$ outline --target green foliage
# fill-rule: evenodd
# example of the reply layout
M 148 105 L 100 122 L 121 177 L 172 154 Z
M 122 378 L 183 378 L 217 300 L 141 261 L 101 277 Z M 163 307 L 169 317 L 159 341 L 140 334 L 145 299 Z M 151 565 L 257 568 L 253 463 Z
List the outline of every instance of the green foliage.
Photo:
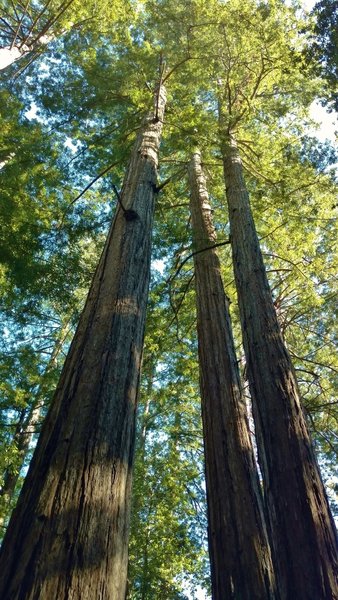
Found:
M 113 24 L 117 26 L 126 19 L 131 20 L 133 14 L 132 7 L 132 2 L 119 0 L 110 1 L 101 0 L 99 5 L 91 1 L 84 4 L 78 0 L 65 0 L 60 3 L 56 0 L 38 1 L 29 0 L 24 3 L 1 3 L 0 56 L 1 70 L 8 66 L 15 77 L 19 75 L 29 67 L 31 63 L 41 55 L 51 42 L 70 31 L 81 31 L 82 35 L 89 32 L 94 33 L 104 30 Z M 20 68 L 10 66 L 20 58 Z M 15 53 L 10 57 L 10 52 Z
M 337 3 L 333 0 L 321 0 L 313 7 L 312 14 L 316 20 L 314 25 L 312 42 L 308 51 L 308 58 L 311 60 L 314 56 L 319 64 L 318 70 L 327 81 L 328 85 L 327 95 L 329 101 L 334 109 L 338 112 L 338 94 L 337 90 L 338 70 L 338 10 Z
M 138 439 L 133 488 L 133 502 L 129 564 L 130 598 L 152 598 L 185 599 L 185 593 L 189 590 L 189 598 L 194 598 L 197 586 L 205 587 L 208 576 L 208 567 L 206 557 L 206 522 L 202 456 L 203 452 L 198 383 L 198 368 L 196 352 L 196 339 L 193 331 L 192 348 L 188 339 L 183 343 L 177 339 L 176 327 L 168 310 L 160 274 L 155 272 L 150 301 L 144 356 L 144 370 L 138 421 Z M 159 330 L 166 330 L 167 336 L 159 338 Z
M 162 271 L 154 270 L 146 334 L 138 425 L 130 550 L 129 599 L 194 599 L 196 585 L 208 590 L 208 568 L 206 556 L 206 524 L 193 279 L 186 166 L 195 145 L 201 148 L 219 243 L 228 240 L 229 234 L 220 151 L 218 104 L 223 107 L 223 127 L 230 127 L 236 136 L 244 164 L 252 205 L 282 330 L 295 363 L 305 407 L 329 490 L 335 487 L 333 471 L 337 416 L 334 376 L 338 368 L 334 361 L 335 324 L 336 220 L 334 204 L 335 181 L 329 166 L 335 161 L 332 148 L 320 146 L 308 136 L 308 105 L 325 91 L 325 83 L 304 58 L 309 22 L 283 2 L 176 0 L 103 4 L 96 15 L 90 2 L 84 9 L 75 1 L 70 8 L 78 20 L 93 16 L 79 28 L 70 25 L 68 12 L 53 28 L 54 42 L 18 78 L 2 83 L 2 124 L 0 136 L 1 213 L 0 248 L 1 324 L 2 338 L 1 367 L 0 476 L 10 472 L 20 474 L 12 500 L 1 503 L 2 525 L 6 522 L 32 451 L 34 437 L 25 457 L 20 454 L 18 443 L 34 407 L 42 405 L 37 431 L 52 394 L 93 273 L 116 202 L 113 185 L 120 189 L 132 144 L 162 72 L 169 93 L 161 151 L 160 180 L 167 183 L 158 195 L 152 254 Z M 242 352 L 229 246 L 219 247 L 226 291 L 229 296 L 239 358 Z

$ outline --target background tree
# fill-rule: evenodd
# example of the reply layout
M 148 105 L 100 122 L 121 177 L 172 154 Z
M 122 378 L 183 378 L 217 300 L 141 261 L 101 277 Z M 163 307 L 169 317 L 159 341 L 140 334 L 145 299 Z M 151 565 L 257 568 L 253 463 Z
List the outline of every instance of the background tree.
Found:
M 333 108 L 338 112 L 338 95 L 337 90 L 338 68 L 338 9 L 336 3 L 332 0 L 322 0 L 316 3 L 311 13 L 316 18 L 313 30 L 313 38 L 308 50 L 310 61 L 314 56 L 320 66 L 316 68 L 327 81 L 328 85 L 328 89 L 326 95 Z
M 20 66 L 20 72 L 29 66 L 31 62 L 35 60 L 57 36 L 64 35 L 67 31 L 81 29 L 83 34 L 86 29 L 91 28 L 103 27 L 108 23 L 117 22 L 127 13 L 131 16 L 130 4 L 116 0 L 112 3 L 100 2 L 99 7 L 90 3 L 84 6 L 76 0 L 65 0 L 58 2 L 54 0 L 49 0 L 36 3 L 29 0 L 27 2 L 5 3 L 1 6 L 0 29 L 0 70 L 5 69 L 20 59 L 24 59 L 24 64 Z

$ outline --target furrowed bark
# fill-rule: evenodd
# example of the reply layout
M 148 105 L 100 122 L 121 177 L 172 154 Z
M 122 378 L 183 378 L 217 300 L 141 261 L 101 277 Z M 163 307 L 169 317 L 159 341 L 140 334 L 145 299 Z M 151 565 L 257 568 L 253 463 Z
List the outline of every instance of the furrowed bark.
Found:
M 338 598 L 336 577 L 337 569 L 336 531 L 307 428 L 300 400 L 295 373 L 281 333 L 269 286 L 252 215 L 241 163 L 234 139 L 221 130 L 225 182 L 229 213 L 234 270 L 238 297 L 243 338 L 256 430 L 259 459 L 264 481 L 266 501 L 268 510 L 274 559 L 279 591 L 282 600 L 330 600 Z
M 262 507 L 262 500 L 247 420 L 244 394 L 241 385 L 232 332 L 227 298 L 225 294 L 220 272 L 220 263 L 215 249 L 198 252 L 215 244 L 216 237 L 211 218 L 211 212 L 204 174 L 202 170 L 200 153 L 196 152 L 191 161 L 189 171 L 191 194 L 190 203 L 194 245 L 197 252 L 194 256 L 199 360 L 200 366 L 200 384 L 202 404 L 209 531 L 209 549 L 211 564 L 212 594 L 213 600 L 237 599 L 244 600 L 267 599 L 274 598 L 274 578 Z
M 165 102 L 165 91 L 163 86 L 156 95 L 154 111 L 145 121 L 136 140 L 117 209 L 76 333 L 69 352 L 53 402 L 45 423 L 16 509 L 12 518 L 2 547 L 0 596 L 4 600 L 67 600 L 124 600 L 126 592 L 130 492 L 134 445 L 135 416 L 150 270 L 151 235 L 156 187 L 158 153 Z

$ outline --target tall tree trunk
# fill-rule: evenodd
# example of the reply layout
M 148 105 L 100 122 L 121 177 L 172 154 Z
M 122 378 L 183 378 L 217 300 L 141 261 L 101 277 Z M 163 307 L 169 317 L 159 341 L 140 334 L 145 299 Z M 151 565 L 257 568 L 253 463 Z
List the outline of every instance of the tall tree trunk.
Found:
M 134 446 L 135 412 L 139 381 L 150 270 L 151 238 L 159 145 L 165 104 L 165 91 L 161 86 L 155 100 L 155 110 L 145 121 L 136 140 L 117 209 L 76 333 L 69 352 L 53 402 L 45 423 L 16 509 L 11 520 L 3 545 L 0 570 L 1 575 L 0 596 L 3 600 L 49 600 L 53 598 L 60 600 L 124 600 L 126 592 L 130 491 Z
M 6 47 L 0 48 L 0 70 L 3 70 L 9 66 L 10 66 L 24 55 L 24 51 L 22 51 L 16 46 L 10 47 L 8 46 Z
M 283 600 L 331 600 L 338 597 L 335 576 L 336 550 L 336 532 L 304 417 L 294 370 L 282 337 L 267 278 L 259 243 L 251 211 L 240 158 L 234 139 L 223 130 L 222 149 L 227 200 L 228 202 L 234 270 L 237 289 L 244 346 L 256 429 L 259 458 L 264 480 L 266 499 L 269 514 L 272 542 L 280 595 Z
M 212 588 L 213 600 L 238 599 L 242 600 L 269 599 L 274 597 L 274 581 L 270 554 L 264 522 L 259 484 L 246 415 L 245 400 L 241 385 L 233 339 L 227 299 L 224 290 L 220 272 L 220 263 L 215 249 L 203 250 L 215 245 L 216 237 L 211 218 L 211 209 L 201 164 L 200 154 L 196 151 L 190 164 L 189 174 L 191 191 L 191 214 L 195 252 L 194 256 L 196 291 L 198 340 L 206 473 Z

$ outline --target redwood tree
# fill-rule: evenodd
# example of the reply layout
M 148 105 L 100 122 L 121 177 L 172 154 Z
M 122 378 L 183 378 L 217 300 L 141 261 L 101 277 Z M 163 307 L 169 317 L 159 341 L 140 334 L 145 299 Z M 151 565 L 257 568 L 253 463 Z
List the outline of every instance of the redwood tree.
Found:
M 265 527 L 258 479 L 246 414 L 245 399 L 241 384 L 232 332 L 227 298 L 224 291 L 220 270 L 220 264 L 215 247 L 216 237 L 211 218 L 211 209 L 199 152 L 195 152 L 190 164 L 189 173 L 191 192 L 190 202 L 195 254 L 194 254 L 200 382 L 204 439 L 209 531 L 209 550 L 211 562 L 212 595 L 214 600 L 234 599 L 249 600 L 275 598 L 274 579 Z
M 284 600 L 307 600 L 318 598 L 327 600 L 338 597 L 335 577 L 337 572 L 336 531 L 312 446 L 301 403 L 294 369 L 282 336 L 268 282 L 250 205 L 239 154 L 231 127 L 220 107 L 220 130 L 227 200 L 228 204 L 234 271 L 238 297 L 242 332 L 250 389 L 252 398 L 260 465 L 262 470 L 271 534 L 271 539 L 280 596 Z
M 97 270 L 49 412 L 16 508 L 11 520 L 2 546 L 0 596 L 4 599 L 58 598 L 124 600 L 126 591 L 130 491 L 134 446 L 135 413 L 138 390 L 150 269 L 151 239 L 158 156 L 165 102 L 165 89 L 160 85 L 155 95 L 154 109 L 144 122 L 136 139 L 115 214 Z

